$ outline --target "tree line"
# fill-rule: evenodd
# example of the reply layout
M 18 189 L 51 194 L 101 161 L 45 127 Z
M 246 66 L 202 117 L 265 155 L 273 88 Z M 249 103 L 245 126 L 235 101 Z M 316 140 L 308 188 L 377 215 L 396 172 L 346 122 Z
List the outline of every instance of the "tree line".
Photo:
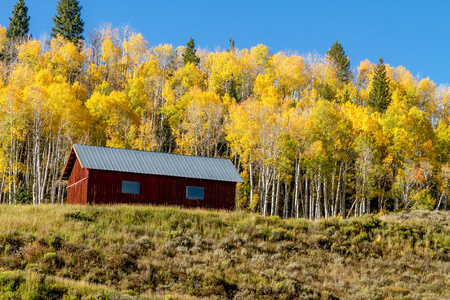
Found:
M 40 41 L 26 35 L 28 26 L 20 25 L 26 34 L 12 38 L 9 34 L 15 10 L 9 28 L 0 28 L 1 53 L 0 76 L 0 174 L 1 202 L 64 203 L 66 185 L 59 180 L 72 143 L 231 158 L 245 182 L 237 188 L 237 208 L 286 218 L 301 217 L 312 219 L 357 216 L 376 211 L 404 209 L 446 209 L 450 176 L 449 154 L 450 142 L 450 89 L 446 86 L 437 87 L 429 78 L 421 79 L 415 77 L 402 66 L 392 67 L 380 58 L 377 64 L 367 60 L 360 62 L 354 73 L 351 69 L 350 61 L 339 41 L 334 42 L 324 56 L 310 54 L 304 55 L 283 52 L 271 53 L 264 44 L 247 49 L 237 49 L 232 39 L 228 49 L 214 52 L 196 48 L 192 36 L 186 45 L 175 48 L 168 44 L 150 46 L 143 36 L 128 27 L 116 28 L 108 24 L 90 31 L 84 41 L 80 30 L 68 35 L 56 33 L 50 41 Z M 80 8 L 78 1 L 62 0 L 58 3 L 76 2 L 75 8 Z

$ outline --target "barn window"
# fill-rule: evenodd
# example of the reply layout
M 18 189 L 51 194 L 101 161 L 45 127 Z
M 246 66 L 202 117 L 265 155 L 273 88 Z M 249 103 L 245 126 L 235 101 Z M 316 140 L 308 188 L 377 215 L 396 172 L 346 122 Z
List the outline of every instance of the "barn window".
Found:
M 186 197 L 188 199 L 204 200 L 204 188 L 202 187 L 197 187 L 187 186 Z
M 122 193 L 131 194 L 140 194 L 140 182 L 124 181 L 122 181 Z

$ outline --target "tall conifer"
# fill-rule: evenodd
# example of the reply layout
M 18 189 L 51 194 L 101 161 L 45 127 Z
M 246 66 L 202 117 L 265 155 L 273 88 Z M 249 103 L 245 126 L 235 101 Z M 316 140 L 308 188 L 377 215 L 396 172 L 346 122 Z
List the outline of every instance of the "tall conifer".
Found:
M 19 0 L 14 6 L 14 10 L 12 10 L 13 16 L 9 18 L 10 22 L 6 32 L 6 36 L 8 39 L 23 38 L 28 37 L 29 28 L 29 24 L 30 18 L 27 13 L 28 8 L 25 4 L 24 0 Z
M 231 99 L 232 98 L 233 98 L 238 101 L 240 100 L 238 96 L 237 89 L 237 84 L 234 78 L 233 73 L 230 81 L 229 84 L 229 86 L 228 93 Z
M 391 94 L 389 88 L 389 79 L 386 74 L 386 68 L 384 64 L 383 59 L 380 57 L 378 65 L 376 67 L 374 77 L 372 84 L 372 87 L 370 91 L 368 101 L 368 105 L 374 109 L 379 112 L 384 113 L 391 101 Z
M 234 51 L 235 49 L 235 42 L 233 37 L 233 40 L 230 36 L 229 41 L 229 47 L 228 51 Z
M 84 23 L 81 18 L 81 11 L 82 7 L 78 0 L 59 0 L 57 6 L 57 11 L 53 21 L 55 25 L 52 29 L 51 35 L 54 39 L 59 33 L 66 39 L 74 43 L 78 43 L 78 41 L 83 39 L 82 34 L 84 30 Z
M 200 58 L 196 55 L 195 45 L 194 41 L 192 37 L 190 37 L 190 41 L 186 44 L 186 48 L 185 53 L 181 56 L 183 56 L 183 60 L 185 65 L 189 62 L 190 62 L 197 66 L 200 62 Z
M 350 61 L 343 48 L 341 44 L 336 40 L 330 48 L 326 53 L 327 57 L 331 65 L 335 70 L 338 81 L 342 83 L 347 84 L 351 81 L 352 74 L 350 68 Z

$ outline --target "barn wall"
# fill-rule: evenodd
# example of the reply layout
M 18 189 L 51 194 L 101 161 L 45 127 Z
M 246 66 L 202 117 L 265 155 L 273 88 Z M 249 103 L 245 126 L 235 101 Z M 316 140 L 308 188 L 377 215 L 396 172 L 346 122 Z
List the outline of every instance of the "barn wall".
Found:
M 75 163 L 72 170 L 71 174 L 68 180 L 67 197 L 67 204 L 87 204 L 87 197 L 88 177 L 89 169 L 83 169 L 78 159 L 76 159 Z
M 234 209 L 235 205 L 235 188 L 236 184 L 233 182 L 224 182 L 208 180 L 194 179 L 131 173 L 96 170 L 89 170 L 89 180 L 88 203 L 121 203 L 144 204 L 167 205 L 177 205 L 185 207 L 200 207 L 220 209 Z M 121 194 L 122 180 L 140 182 L 140 195 Z M 186 199 L 186 186 L 195 186 L 204 188 L 204 200 L 194 200 Z

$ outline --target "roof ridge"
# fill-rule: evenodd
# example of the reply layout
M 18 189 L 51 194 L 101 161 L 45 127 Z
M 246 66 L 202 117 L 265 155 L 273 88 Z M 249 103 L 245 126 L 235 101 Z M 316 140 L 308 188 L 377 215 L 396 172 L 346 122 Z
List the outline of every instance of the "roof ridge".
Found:
M 214 157 L 203 156 L 197 155 L 190 155 L 186 154 L 172 153 L 155 151 L 151 151 L 136 149 L 118 148 L 114 147 L 102 146 L 89 145 L 81 144 L 73 144 L 73 146 L 93 147 L 100 148 L 130 151 L 141 152 L 152 153 L 156 153 L 168 155 L 174 155 L 188 157 L 199 158 L 216 159 L 225 160 L 229 160 L 228 158 Z

